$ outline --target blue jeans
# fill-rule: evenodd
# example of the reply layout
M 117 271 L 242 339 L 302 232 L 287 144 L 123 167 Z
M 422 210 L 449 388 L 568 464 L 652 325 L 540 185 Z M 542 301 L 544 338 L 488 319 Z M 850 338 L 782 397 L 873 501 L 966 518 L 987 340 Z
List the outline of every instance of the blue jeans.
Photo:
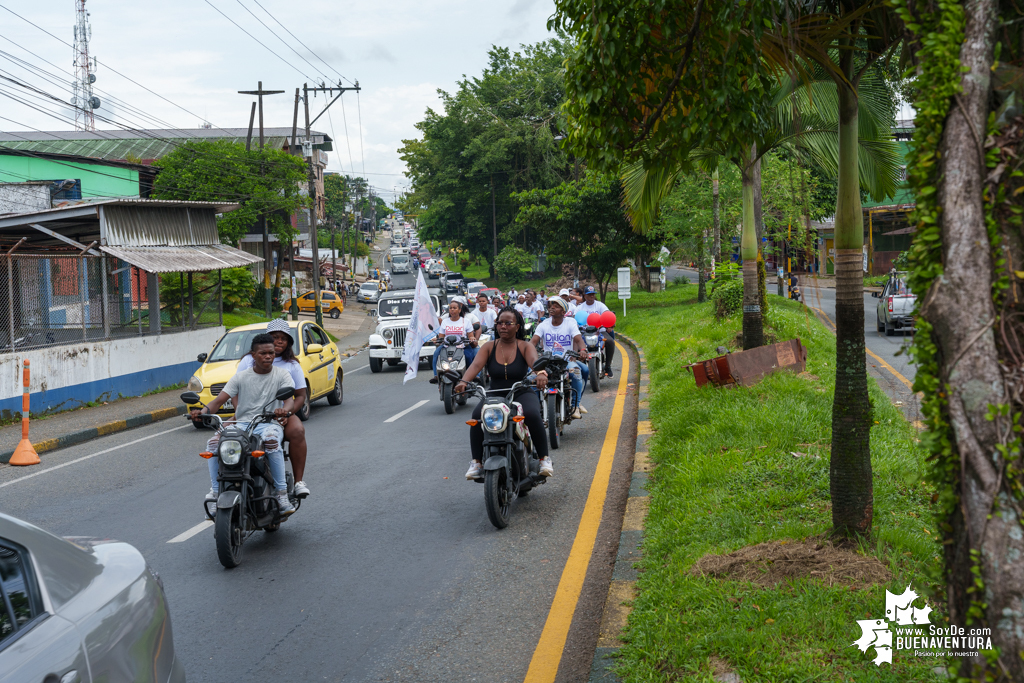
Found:
M 478 349 L 474 347 L 468 347 L 468 346 L 463 349 L 464 352 L 465 366 L 467 370 L 475 358 Z M 434 353 L 432 362 L 433 370 L 435 376 L 438 374 L 437 369 L 437 360 L 443 348 L 444 347 L 438 346 Z
M 582 394 L 585 389 L 585 383 L 589 378 L 589 370 L 588 366 L 579 361 L 574 361 L 568 368 L 569 372 L 570 382 L 575 398 L 570 401 L 574 409 L 581 400 Z M 573 372 L 573 365 L 575 365 L 579 372 Z
M 264 439 L 265 455 L 277 491 L 283 491 L 287 489 L 283 444 L 284 437 L 283 428 L 276 422 L 259 424 L 254 430 L 254 434 L 259 435 Z M 219 457 L 216 455 L 208 460 L 212 489 L 216 494 L 219 490 L 219 483 L 217 479 L 219 468 Z M 208 449 L 217 455 L 220 437 L 219 433 L 208 441 Z M 276 442 L 276 450 L 267 449 L 268 442 Z

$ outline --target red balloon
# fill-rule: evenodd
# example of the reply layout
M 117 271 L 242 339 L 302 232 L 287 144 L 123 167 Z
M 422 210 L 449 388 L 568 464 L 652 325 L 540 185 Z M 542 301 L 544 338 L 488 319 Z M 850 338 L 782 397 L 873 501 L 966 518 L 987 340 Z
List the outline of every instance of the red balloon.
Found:
M 600 325 L 604 327 L 609 328 L 614 327 L 616 322 L 616 318 L 615 314 L 611 311 L 606 311 L 601 314 L 600 319 Z
M 587 318 L 587 325 L 590 326 L 598 327 L 602 325 L 601 320 L 601 314 L 595 312 L 590 314 Z

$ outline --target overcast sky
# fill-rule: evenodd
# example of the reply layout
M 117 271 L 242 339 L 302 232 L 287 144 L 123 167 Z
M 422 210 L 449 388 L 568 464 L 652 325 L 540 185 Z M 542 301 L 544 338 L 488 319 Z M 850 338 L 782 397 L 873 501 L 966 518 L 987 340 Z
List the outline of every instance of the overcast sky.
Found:
M 294 88 L 315 79 L 338 80 L 339 74 L 361 85 L 358 106 L 355 93 L 349 93 L 337 104 L 313 126 L 335 138 L 335 150 L 329 157 L 329 170 L 366 175 L 389 203 L 395 189 L 405 187 L 404 166 L 397 152 L 402 140 L 417 136 L 414 127 L 428 107 L 439 108 L 437 89 L 454 91 L 456 80 L 481 73 L 490 45 L 516 46 L 549 38 L 545 23 L 553 11 L 553 0 L 350 0 L 177 0 L 161 3 L 133 0 L 86 0 L 92 27 L 91 54 L 99 58 L 96 86 L 105 105 L 97 112 L 131 127 L 159 127 L 110 102 L 105 92 L 177 128 L 198 128 L 205 118 L 216 127 L 246 127 L 252 99 L 235 91 L 254 90 L 261 79 L 265 89 L 286 90 L 285 94 L 265 97 L 265 126 L 291 126 Z M 67 46 L 0 8 L 0 75 L 16 76 L 66 101 L 71 98 L 70 90 L 11 63 L 8 53 L 70 80 L 76 0 L 48 1 L 0 0 L 1 4 L 67 42 Z M 4 83 L 0 91 L 1 131 L 74 129 L 70 109 L 32 100 L 58 119 L 14 101 L 4 92 L 18 90 Z M 166 98 L 167 102 L 112 72 L 113 68 Z M 263 43 L 263 47 L 213 8 L 220 10 Z M 322 109 L 324 98 L 311 99 L 311 116 Z M 274 22 L 275 17 L 316 55 L 306 49 Z M 62 74 L 39 59 L 44 58 L 66 71 Z M 111 124 L 97 122 L 97 129 L 116 127 Z M 267 30 L 246 8 L 273 30 Z M 345 118 L 351 150 L 346 145 Z

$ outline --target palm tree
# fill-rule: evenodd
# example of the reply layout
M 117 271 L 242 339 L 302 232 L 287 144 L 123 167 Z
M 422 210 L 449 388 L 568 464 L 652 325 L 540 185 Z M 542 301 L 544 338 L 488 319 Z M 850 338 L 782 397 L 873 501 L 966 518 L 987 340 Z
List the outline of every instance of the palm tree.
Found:
M 743 349 L 754 348 L 763 344 L 763 323 L 760 310 L 757 269 L 758 243 L 756 226 L 760 223 L 759 204 L 754 201 L 760 179 L 755 167 L 764 155 L 776 149 L 787 148 L 805 157 L 827 173 L 837 176 L 841 157 L 839 123 L 840 91 L 825 68 L 805 70 L 803 77 L 787 77 L 780 80 L 766 108 L 770 123 L 759 138 L 747 146 L 742 155 L 729 158 L 740 170 L 742 181 L 742 206 L 741 257 L 743 261 L 744 288 Z M 858 139 L 860 150 L 858 201 L 860 186 L 877 200 L 894 195 L 899 181 L 900 152 L 890 135 L 895 113 L 891 94 L 883 78 L 875 71 L 870 71 L 863 80 L 858 104 L 862 130 Z M 653 225 L 661 200 L 671 191 L 682 167 L 644 169 L 643 159 L 623 167 L 624 204 L 631 221 L 638 230 L 646 231 Z M 693 150 L 689 158 L 690 163 L 715 173 L 721 159 L 725 157 L 724 146 L 713 144 Z

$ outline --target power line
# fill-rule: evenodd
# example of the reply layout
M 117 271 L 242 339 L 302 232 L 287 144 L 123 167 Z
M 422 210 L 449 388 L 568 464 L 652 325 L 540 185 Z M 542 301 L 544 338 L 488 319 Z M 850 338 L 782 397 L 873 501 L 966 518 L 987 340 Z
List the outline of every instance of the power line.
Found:
M 252 16 L 273 35 L 311 67 L 314 69 L 314 73 L 322 73 L 317 67 L 308 60 L 300 53 L 292 47 L 282 38 L 268 26 L 239 0 L 235 1 Z M 324 81 L 329 80 L 325 78 Z
M 361 107 L 358 89 L 356 92 L 358 122 L 360 142 L 361 163 L 364 174 L 365 174 L 365 157 L 363 147 L 363 138 L 361 122 Z
M 276 22 L 283 29 L 301 45 L 318 59 L 342 79 L 347 81 L 352 85 L 356 85 L 352 81 L 344 76 L 328 63 L 309 47 L 286 27 L 268 10 L 257 0 L 253 1 Z
M 344 100 L 342 95 L 341 102 L 343 117 L 343 122 L 346 139 L 346 144 L 350 161 L 350 167 L 354 175 L 355 169 L 352 154 L 350 140 L 347 125 L 347 116 L 345 110 Z
M 208 0 L 203 1 L 220 14 L 236 27 L 255 41 L 280 60 L 289 66 L 305 78 L 315 81 L 315 78 L 311 78 L 281 56 L 232 19 Z

